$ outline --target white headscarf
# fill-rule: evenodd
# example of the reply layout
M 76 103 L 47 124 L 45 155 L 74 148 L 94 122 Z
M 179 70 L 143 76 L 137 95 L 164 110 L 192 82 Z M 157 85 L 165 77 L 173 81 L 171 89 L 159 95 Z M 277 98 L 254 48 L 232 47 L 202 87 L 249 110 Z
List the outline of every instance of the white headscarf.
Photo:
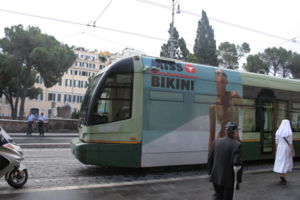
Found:
M 291 136 L 292 136 L 292 132 L 290 124 L 290 121 L 286 119 L 282 120 L 282 121 L 277 131 L 276 132 L 276 136 L 284 137 Z

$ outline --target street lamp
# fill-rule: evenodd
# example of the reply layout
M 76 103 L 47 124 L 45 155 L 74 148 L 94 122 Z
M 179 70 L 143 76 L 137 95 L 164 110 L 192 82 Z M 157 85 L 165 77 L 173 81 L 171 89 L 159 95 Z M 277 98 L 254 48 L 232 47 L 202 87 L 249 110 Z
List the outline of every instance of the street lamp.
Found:
M 178 1 L 175 2 L 175 0 L 172 0 L 172 20 L 171 24 L 170 37 L 170 43 L 171 41 L 169 52 L 170 58 L 173 58 L 174 56 L 174 50 L 175 46 L 174 41 L 174 10 L 177 3 L 177 9 L 176 13 L 179 14 L 180 12 L 180 6 Z

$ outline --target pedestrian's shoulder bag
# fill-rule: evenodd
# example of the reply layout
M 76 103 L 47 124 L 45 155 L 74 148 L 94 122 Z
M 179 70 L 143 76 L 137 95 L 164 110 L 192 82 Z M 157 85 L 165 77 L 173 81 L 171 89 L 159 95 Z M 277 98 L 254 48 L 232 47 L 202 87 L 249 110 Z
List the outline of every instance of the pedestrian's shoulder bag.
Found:
M 283 138 L 288 145 L 290 145 L 286 137 L 283 137 Z

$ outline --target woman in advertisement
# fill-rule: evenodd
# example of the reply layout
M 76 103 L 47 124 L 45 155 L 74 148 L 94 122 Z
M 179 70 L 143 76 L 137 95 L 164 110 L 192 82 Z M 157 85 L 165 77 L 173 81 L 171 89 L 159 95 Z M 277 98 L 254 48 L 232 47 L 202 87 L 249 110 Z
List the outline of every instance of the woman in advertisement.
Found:
M 225 128 L 226 124 L 230 121 L 239 124 L 239 110 L 238 106 L 242 106 L 242 101 L 239 95 L 236 91 L 227 91 L 226 88 L 228 83 L 228 79 L 226 73 L 220 69 L 216 69 L 215 74 L 216 89 L 217 95 L 216 100 L 214 104 L 210 105 L 209 110 L 210 132 L 208 146 L 210 150 L 212 144 L 216 137 L 219 138 L 225 136 Z M 219 130 L 216 130 L 217 124 L 219 124 Z M 239 139 L 239 134 L 237 134 L 236 139 L 240 140 Z M 216 131 L 218 132 L 216 136 Z

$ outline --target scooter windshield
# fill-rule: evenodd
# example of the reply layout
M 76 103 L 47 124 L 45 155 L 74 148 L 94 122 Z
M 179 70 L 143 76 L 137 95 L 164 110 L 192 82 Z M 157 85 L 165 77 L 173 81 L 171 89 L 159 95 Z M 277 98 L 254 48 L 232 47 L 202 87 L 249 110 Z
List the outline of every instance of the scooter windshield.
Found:
M 1 145 L 12 142 L 13 141 L 11 137 L 7 134 L 5 130 L 0 126 L 0 145 Z

